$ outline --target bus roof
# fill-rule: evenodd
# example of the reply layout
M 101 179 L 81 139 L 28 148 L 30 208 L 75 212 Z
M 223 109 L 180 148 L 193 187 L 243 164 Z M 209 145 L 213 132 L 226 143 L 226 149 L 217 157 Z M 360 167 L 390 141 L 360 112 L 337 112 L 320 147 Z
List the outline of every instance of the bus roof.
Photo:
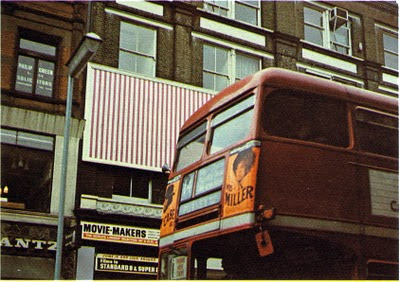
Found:
M 205 118 L 211 112 L 235 98 L 248 91 L 260 85 L 265 85 L 274 88 L 285 88 L 307 92 L 329 97 L 338 98 L 344 101 L 354 103 L 358 105 L 397 114 L 398 110 L 398 99 L 356 87 L 343 84 L 314 76 L 279 68 L 267 68 L 248 76 L 224 89 L 215 96 L 194 113 L 182 126 L 181 130 L 185 130 L 197 121 Z

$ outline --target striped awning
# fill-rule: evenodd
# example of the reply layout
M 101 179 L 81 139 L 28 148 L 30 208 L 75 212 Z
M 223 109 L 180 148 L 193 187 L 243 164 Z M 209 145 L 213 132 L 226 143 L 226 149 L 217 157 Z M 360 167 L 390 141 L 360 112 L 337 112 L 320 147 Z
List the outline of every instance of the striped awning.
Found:
M 88 64 L 85 110 L 86 124 L 83 141 L 83 160 L 93 162 L 160 171 L 163 164 L 167 163 L 172 165 L 175 146 L 180 128 L 189 116 L 212 97 L 213 93 L 204 92 L 204 89 L 165 80 L 144 78 L 136 76 L 105 66 Z

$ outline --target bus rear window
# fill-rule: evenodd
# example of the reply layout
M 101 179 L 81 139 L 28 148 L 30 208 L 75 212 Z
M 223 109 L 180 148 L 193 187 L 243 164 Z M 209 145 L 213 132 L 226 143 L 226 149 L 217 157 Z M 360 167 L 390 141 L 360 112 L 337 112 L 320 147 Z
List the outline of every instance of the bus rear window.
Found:
M 203 122 L 202 124 L 191 131 L 185 135 L 178 141 L 177 148 L 178 150 L 177 155 L 176 172 L 192 164 L 200 159 L 202 155 L 205 141 L 206 131 L 207 122 Z
M 398 118 L 395 116 L 361 108 L 356 109 L 356 141 L 360 150 L 373 153 L 394 157 L 398 157 Z
M 287 90 L 277 90 L 266 97 L 263 109 L 263 126 L 267 133 L 274 136 L 307 141 L 343 147 L 347 147 L 349 143 L 346 107 L 345 103 L 332 99 L 314 95 Z
M 212 138 L 210 150 L 210 154 L 212 154 L 222 150 L 234 144 L 243 139 L 250 133 L 251 123 L 253 115 L 253 111 L 255 99 L 255 95 L 251 95 L 251 96 L 242 101 L 235 105 L 227 109 L 214 117 L 212 121 Z

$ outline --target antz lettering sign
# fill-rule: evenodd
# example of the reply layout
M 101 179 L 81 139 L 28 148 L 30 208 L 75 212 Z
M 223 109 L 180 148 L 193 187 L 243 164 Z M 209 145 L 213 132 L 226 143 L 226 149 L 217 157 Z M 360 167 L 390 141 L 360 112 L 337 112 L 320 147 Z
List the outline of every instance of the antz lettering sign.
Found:
M 35 239 L 19 238 L 11 239 L 7 237 L 2 237 L 1 240 L 1 247 L 3 248 L 7 248 L 28 249 L 38 250 L 51 251 L 56 251 L 56 242 L 52 241 L 39 240 Z

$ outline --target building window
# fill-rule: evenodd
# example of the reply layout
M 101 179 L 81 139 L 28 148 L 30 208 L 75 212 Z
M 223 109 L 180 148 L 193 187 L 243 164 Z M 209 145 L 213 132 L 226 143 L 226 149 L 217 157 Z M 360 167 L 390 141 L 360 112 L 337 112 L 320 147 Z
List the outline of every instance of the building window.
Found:
M 324 47 L 342 54 L 351 55 L 350 23 L 347 19 L 347 11 L 340 10 L 345 15 L 335 15 L 334 10 L 312 8 L 308 7 L 304 7 L 304 37 L 305 41 Z
M 20 36 L 18 51 L 18 56 L 16 77 L 15 86 L 16 91 L 48 97 L 52 97 L 53 95 L 55 73 L 56 61 L 56 52 L 57 50 L 55 42 L 41 41 L 40 39 L 44 37 L 47 38 L 50 36 L 33 35 L 33 32 L 22 32 Z
M 383 33 L 383 40 L 384 60 L 384 65 L 389 68 L 393 69 L 398 70 L 398 38 L 395 36 L 387 33 Z
M 53 155 L 54 140 L 53 137 L 6 129 L 1 129 L 1 155 L 2 159 L 1 164 L 1 184 L 0 191 L 1 195 L 2 207 L 17 209 L 22 209 L 40 212 L 50 212 L 51 189 L 54 153 Z
M 156 30 L 149 28 L 124 22 L 120 22 L 119 63 L 119 67 L 120 69 L 145 75 L 155 77 L 156 55 Z
M 231 18 L 254 25 L 259 25 L 260 1 L 244 1 L 246 0 L 241 1 L 237 0 L 233 1 L 221 0 L 204 0 L 204 6 L 205 10 L 219 15 Z
M 244 77 L 260 70 L 261 61 L 259 58 L 249 55 L 241 53 L 234 49 L 224 48 L 207 44 L 204 44 L 203 49 L 203 87 L 211 90 L 219 91 L 238 80 L 242 79 Z
M 117 195 L 122 196 L 144 200 L 149 203 L 159 203 L 163 202 L 159 198 L 160 191 L 165 188 L 167 184 L 167 180 L 165 176 L 161 174 L 142 170 L 125 168 L 114 168 L 113 171 L 114 182 L 113 185 L 113 195 Z

